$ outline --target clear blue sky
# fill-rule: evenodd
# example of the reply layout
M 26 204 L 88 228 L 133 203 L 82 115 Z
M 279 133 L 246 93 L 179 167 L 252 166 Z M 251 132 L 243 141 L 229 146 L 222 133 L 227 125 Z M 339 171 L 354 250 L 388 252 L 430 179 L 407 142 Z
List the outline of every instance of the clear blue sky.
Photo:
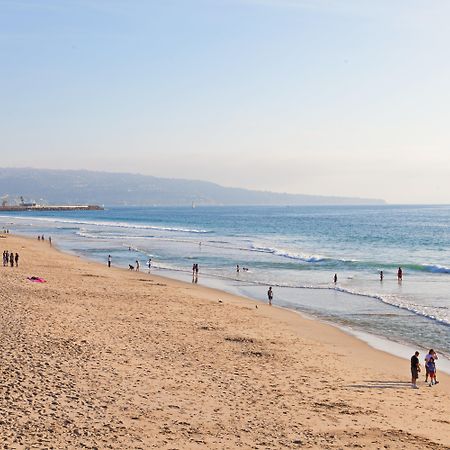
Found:
M 0 0 L 0 166 L 17 166 L 137 172 L 159 176 L 209 180 L 225 185 L 297 193 L 380 197 L 392 202 L 450 202 L 450 53 L 449 0 L 422 1 L 412 0 L 169 0 L 154 1 L 78 0 Z

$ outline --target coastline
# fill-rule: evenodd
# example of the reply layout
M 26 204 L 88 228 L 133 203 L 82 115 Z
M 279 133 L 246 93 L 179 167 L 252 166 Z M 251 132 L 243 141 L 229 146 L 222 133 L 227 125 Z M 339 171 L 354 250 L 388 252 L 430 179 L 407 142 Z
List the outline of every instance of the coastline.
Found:
M 449 309 L 447 291 L 448 276 L 442 273 L 433 275 L 433 267 L 445 267 L 445 255 L 439 253 L 424 259 L 420 255 L 412 256 L 394 243 L 403 241 L 403 237 L 389 238 L 387 244 L 391 251 L 365 260 L 372 245 L 360 236 L 334 250 L 320 238 L 327 229 L 326 224 L 335 217 L 336 211 L 318 208 L 310 211 L 318 228 L 312 232 L 320 240 L 312 247 L 308 243 L 299 244 L 292 236 L 310 233 L 309 222 L 294 232 L 294 224 L 302 220 L 306 211 L 302 208 L 289 212 L 275 208 L 268 211 L 280 228 L 290 230 L 284 238 L 279 237 L 272 243 L 266 225 L 262 226 L 258 218 L 262 212 L 260 208 L 244 213 L 227 209 L 200 209 L 193 212 L 177 208 L 162 209 L 112 208 L 102 213 L 29 215 L 10 217 L 14 232 L 29 235 L 43 234 L 54 237 L 62 250 L 103 264 L 107 255 L 112 254 L 112 262 L 124 268 L 138 259 L 143 267 L 149 257 L 153 259 L 153 267 L 162 275 L 191 282 L 189 266 L 194 262 L 201 262 L 201 284 L 218 288 L 241 296 L 266 301 L 266 292 L 269 285 L 275 287 L 275 303 L 337 325 L 383 337 L 388 341 L 406 344 L 404 357 L 409 358 L 409 344 L 420 349 L 436 348 L 441 358 L 441 370 L 445 367 L 444 357 L 450 362 Z M 365 229 L 360 213 L 352 209 L 337 213 L 350 228 Z M 397 271 L 397 259 L 405 267 L 407 282 L 400 284 L 390 269 L 393 263 Z M 339 273 L 339 283 L 332 284 L 329 265 Z M 440 262 L 440 266 L 430 266 L 424 272 L 420 261 Z M 226 217 L 236 213 L 237 224 L 229 228 Z M 400 210 L 400 217 L 415 216 L 416 210 Z M 236 262 L 251 269 L 236 275 Z M 415 242 L 420 236 L 412 226 L 410 242 Z M 419 214 L 425 222 L 440 214 Z M 378 279 L 379 269 L 385 269 L 385 279 L 382 284 Z M 399 221 L 398 211 L 390 215 L 395 224 Z M 340 234 L 341 245 L 348 236 Z M 255 235 L 248 235 L 249 223 Z M 318 247 L 323 250 L 324 255 L 316 254 Z M 373 210 L 364 211 L 372 217 Z M 439 234 L 445 243 L 447 238 Z M 385 230 L 383 222 L 378 225 Z
M 7 360 L 2 369 L 2 386 L 8 386 L 8 395 L 3 397 L 1 409 L 6 418 L 0 427 L 3 442 L 36 443 L 39 438 L 33 427 L 51 443 L 59 445 L 99 445 L 103 448 L 193 448 L 299 448 L 340 448 L 354 444 L 374 449 L 376 440 L 400 448 L 445 448 L 450 442 L 450 378 L 439 372 L 439 386 L 412 391 L 409 386 L 409 361 L 375 349 L 336 327 L 283 308 L 272 307 L 218 290 L 175 280 L 157 275 L 111 268 L 67 254 L 34 239 L 7 235 L 2 246 L 22 254 L 18 269 L 2 268 L 3 294 L 1 298 Z M 45 346 L 32 345 L 24 365 L 20 359 L 24 346 L 30 339 Z M 56 346 L 46 368 L 39 365 L 40 357 L 45 359 L 49 344 Z M 48 282 L 40 285 L 27 281 L 26 276 L 43 276 Z M 5 382 L 12 372 L 21 374 L 15 384 Z M 63 374 L 72 376 L 70 385 L 65 385 Z M 49 377 L 45 380 L 35 376 L 41 370 Z M 49 390 L 52 400 L 39 400 Z M 27 379 L 35 380 L 31 387 L 23 385 Z M 45 424 L 45 430 L 36 424 L 38 420 Z
M 408 361 L 413 353 L 417 350 L 424 354 L 428 353 L 428 348 L 422 347 L 414 347 L 411 343 L 394 341 L 390 340 L 383 336 L 348 326 L 341 325 L 333 321 L 316 316 L 312 313 L 308 314 L 293 305 L 287 304 L 277 304 L 274 301 L 274 307 L 281 308 L 295 313 L 306 319 L 321 322 L 328 326 L 334 327 L 359 340 L 367 344 L 372 348 L 400 358 Z M 259 298 L 239 293 L 230 284 L 222 283 L 222 280 L 210 275 L 202 275 L 201 280 L 202 286 L 208 289 L 213 289 L 219 292 L 223 292 L 250 300 L 265 303 L 266 299 L 261 297 Z M 188 283 L 187 279 L 190 277 L 190 272 L 175 272 L 169 269 L 156 269 L 152 271 L 152 275 L 159 276 L 163 278 Z M 439 358 L 439 370 L 450 376 L 450 360 L 441 356 Z M 340 295 L 347 294 L 339 290 L 335 291 Z M 163 275 L 155 275 L 156 272 L 163 272 Z M 171 275 L 164 275 L 169 272 Z M 234 282 L 238 283 L 237 278 Z M 206 278 L 207 282 L 203 283 Z

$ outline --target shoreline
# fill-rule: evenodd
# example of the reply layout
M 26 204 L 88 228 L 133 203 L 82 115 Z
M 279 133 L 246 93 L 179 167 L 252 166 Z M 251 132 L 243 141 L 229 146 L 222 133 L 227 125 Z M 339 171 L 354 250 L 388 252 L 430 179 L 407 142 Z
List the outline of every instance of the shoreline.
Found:
M 300 441 L 306 448 L 340 448 L 354 444 L 375 449 L 374 442 L 383 442 L 398 448 L 444 448 L 450 444 L 450 377 L 439 372 L 440 385 L 426 388 L 421 377 L 419 391 L 409 389 L 409 361 L 375 349 L 338 328 L 287 309 L 268 305 L 221 291 L 160 276 L 107 266 L 66 253 L 30 238 L 7 235 L 3 247 L 21 254 L 20 266 L 14 269 L 1 267 L 3 291 L 11 294 L 1 296 L 2 320 L 6 336 L 3 346 L 7 358 L 1 371 L 3 385 L 12 372 L 21 374 L 0 402 L 6 420 L 0 426 L 0 435 L 6 443 L 12 435 L 20 443 L 36 443 L 38 438 L 29 428 L 38 419 L 55 431 L 41 431 L 49 442 L 59 445 L 86 443 L 104 448 L 134 448 L 138 446 L 160 448 L 280 448 L 298 448 Z M 43 399 L 41 410 L 36 406 L 44 392 L 53 392 L 55 411 Z M 30 275 L 43 276 L 48 282 L 41 285 L 25 280 Z M 118 445 L 106 447 L 114 436 Z M 20 389 L 30 378 L 34 384 Z M 73 427 L 90 432 L 74 433 Z M 63 427 L 64 420 L 70 420 L 71 426 Z M 104 422 L 111 425 L 105 435 Z
M 443 278 L 430 285 L 435 289 L 436 303 L 432 294 L 429 299 L 423 299 L 424 288 L 429 289 L 424 280 L 417 280 L 413 278 L 400 290 L 394 282 L 387 281 L 382 285 L 372 279 L 358 282 L 348 282 L 344 275 L 338 287 L 324 283 L 324 273 L 320 270 L 309 286 L 303 274 L 298 284 L 285 284 L 281 277 L 272 280 L 270 271 L 262 277 L 250 275 L 249 279 L 255 278 L 248 286 L 242 285 L 233 277 L 233 270 L 227 271 L 232 265 L 220 266 L 218 271 L 207 262 L 203 270 L 211 272 L 211 279 L 217 278 L 218 282 L 205 283 L 245 297 L 265 299 L 265 286 L 276 285 L 276 300 L 282 305 L 339 326 L 350 326 L 377 337 L 383 337 L 388 341 L 403 344 L 406 351 L 410 344 L 424 350 L 430 347 L 437 349 L 444 364 L 442 368 L 449 373 L 450 361 L 450 348 L 448 342 L 447 301 L 441 301 L 439 297 L 439 289 L 445 289 L 441 282 Z M 160 248 L 161 242 L 157 237 L 154 249 L 150 248 L 151 243 L 143 242 L 139 245 L 131 243 L 131 261 L 124 250 L 131 242 L 108 240 L 108 234 L 97 239 L 97 231 L 91 230 L 85 235 L 82 227 L 77 232 L 59 233 L 60 226 L 55 229 L 55 237 L 63 250 L 102 263 L 107 254 L 112 253 L 113 261 L 121 260 L 120 264 L 124 267 L 135 259 L 140 259 L 142 268 L 147 256 L 156 257 L 156 263 L 161 262 L 160 272 L 162 276 L 189 281 L 189 271 L 183 271 L 191 258 L 202 258 L 202 253 L 196 245 L 186 253 L 186 249 L 172 249 L 166 252 Z M 24 235 L 30 235 L 29 224 L 34 230 L 36 223 L 18 225 Z M 53 225 L 40 231 L 46 234 L 52 234 Z M 55 217 L 55 221 L 70 222 L 74 219 Z M 117 214 L 111 219 L 114 226 L 125 225 L 113 220 L 118 220 Z M 108 226 L 108 221 L 104 222 L 99 218 L 95 225 Z M 211 249 L 205 243 L 207 257 L 211 256 Z M 52 219 L 39 217 L 35 221 L 43 220 L 48 221 Z M 207 280 L 204 273 L 201 278 L 201 282 Z M 75 220 L 75 227 L 83 226 Z M 181 260 L 172 259 L 180 254 Z M 78 239 L 77 234 L 85 238 Z M 57 234 L 61 236 L 59 241 Z
M 399 350 L 406 350 L 412 354 L 416 349 L 420 350 L 420 354 L 426 354 L 428 348 L 422 347 L 414 347 L 411 343 L 405 342 L 391 341 L 387 338 L 381 335 L 377 335 L 360 329 L 342 325 L 313 314 L 309 314 L 299 309 L 292 307 L 281 305 L 275 303 L 273 307 L 281 309 L 291 313 L 298 314 L 302 319 L 315 321 L 334 328 L 359 341 L 369 346 L 370 348 L 404 360 L 409 360 L 409 356 L 399 356 L 395 351 L 389 351 L 389 347 Z M 227 290 L 225 285 L 224 288 L 205 285 L 201 283 L 193 285 L 205 289 L 213 291 L 219 296 L 227 294 L 248 301 L 266 304 L 265 300 L 263 300 L 237 293 Z M 154 273 L 155 270 L 158 271 L 170 272 L 177 275 L 179 274 L 171 269 L 166 269 L 154 268 L 152 272 L 147 272 L 145 268 L 138 273 L 144 275 L 154 276 L 165 281 L 174 281 L 190 287 L 191 282 L 175 276 L 172 277 Z M 52 243 L 52 249 L 58 252 L 102 266 L 102 262 L 79 255 L 75 252 L 68 252 L 63 250 L 58 247 L 57 243 Z M 440 357 L 438 365 L 439 370 L 450 376 L 450 360 Z M 222 281 L 221 279 L 209 274 L 202 274 L 202 277 L 217 281 Z M 26 235 L 20 235 L 11 234 L 11 236 L 27 239 L 34 241 L 33 237 Z M 122 271 L 129 272 L 123 267 L 112 264 L 112 268 Z M 190 278 L 190 271 L 189 270 L 178 272 Z M 234 281 L 238 282 L 239 280 L 225 278 L 224 281 Z M 445 365 L 444 368 L 440 368 L 442 361 Z M 337 293 L 347 293 L 338 289 Z
M 355 327 L 345 326 L 340 324 L 313 314 L 309 314 L 293 306 L 273 303 L 275 307 L 299 314 L 303 318 L 309 320 L 317 321 L 329 326 L 336 328 L 366 344 L 371 348 L 408 361 L 414 351 L 419 350 L 421 354 L 426 354 L 429 349 L 422 346 L 414 347 L 412 343 L 390 340 L 384 336 L 375 334 Z M 165 279 L 178 281 L 189 284 L 189 281 L 183 280 L 181 276 L 175 276 L 182 274 L 189 278 L 191 273 L 188 271 L 176 272 L 170 269 L 166 269 L 154 268 L 151 274 Z M 199 286 L 236 296 L 263 304 L 268 303 L 264 300 L 233 292 L 232 285 L 223 284 L 223 288 L 211 286 L 200 282 Z M 450 376 L 450 359 L 440 356 L 438 363 L 439 370 Z M 222 279 L 208 274 L 202 274 L 201 279 L 204 277 L 213 281 L 240 281 L 226 278 Z M 160 272 L 170 272 L 174 276 L 159 275 L 155 275 L 155 271 Z M 336 292 L 340 294 L 345 294 L 347 292 L 338 290 Z M 119 269 L 126 270 L 119 266 L 114 266 Z

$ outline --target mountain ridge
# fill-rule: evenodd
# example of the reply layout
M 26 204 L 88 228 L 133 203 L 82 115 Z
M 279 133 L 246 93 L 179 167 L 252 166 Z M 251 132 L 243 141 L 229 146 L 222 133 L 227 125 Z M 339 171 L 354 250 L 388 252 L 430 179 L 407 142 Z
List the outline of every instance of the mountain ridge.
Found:
M 0 197 L 7 195 L 9 203 L 22 196 L 27 200 L 43 204 L 98 204 L 112 206 L 185 206 L 194 203 L 199 206 L 204 205 L 230 206 L 271 205 L 289 206 L 302 205 L 378 205 L 385 204 L 385 200 L 351 197 L 280 193 L 232 187 L 225 187 L 209 181 L 157 177 L 150 175 L 83 170 L 68 170 L 21 168 L 0 168 Z

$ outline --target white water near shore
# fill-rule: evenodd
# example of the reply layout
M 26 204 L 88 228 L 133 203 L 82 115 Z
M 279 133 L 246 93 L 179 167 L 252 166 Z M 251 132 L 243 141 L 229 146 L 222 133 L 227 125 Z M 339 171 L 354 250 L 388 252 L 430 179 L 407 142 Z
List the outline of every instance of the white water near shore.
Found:
M 404 359 L 408 361 L 417 349 L 423 357 L 428 352 L 429 348 L 413 346 L 405 342 L 396 342 L 375 334 L 362 331 L 347 325 L 338 325 L 329 319 L 322 317 L 320 319 L 331 325 L 335 326 L 365 342 L 374 348 Z M 255 287 L 239 281 L 232 281 L 201 275 L 197 282 L 201 285 L 266 303 L 267 301 L 266 292 L 266 288 L 262 286 L 255 289 Z M 332 292 L 331 291 L 325 292 L 305 289 L 302 293 L 304 304 L 316 304 L 320 302 L 327 304 L 331 298 L 333 302 L 345 302 L 350 300 L 347 293 L 338 291 Z M 317 315 L 312 312 L 307 313 L 294 304 L 280 297 L 277 291 L 276 305 L 274 301 L 274 307 L 281 307 L 291 309 L 310 319 L 318 319 Z M 152 273 L 186 282 L 193 281 L 190 273 L 178 271 L 152 269 Z M 446 358 L 441 355 L 437 364 L 439 370 L 444 372 L 450 374 L 450 359 Z

